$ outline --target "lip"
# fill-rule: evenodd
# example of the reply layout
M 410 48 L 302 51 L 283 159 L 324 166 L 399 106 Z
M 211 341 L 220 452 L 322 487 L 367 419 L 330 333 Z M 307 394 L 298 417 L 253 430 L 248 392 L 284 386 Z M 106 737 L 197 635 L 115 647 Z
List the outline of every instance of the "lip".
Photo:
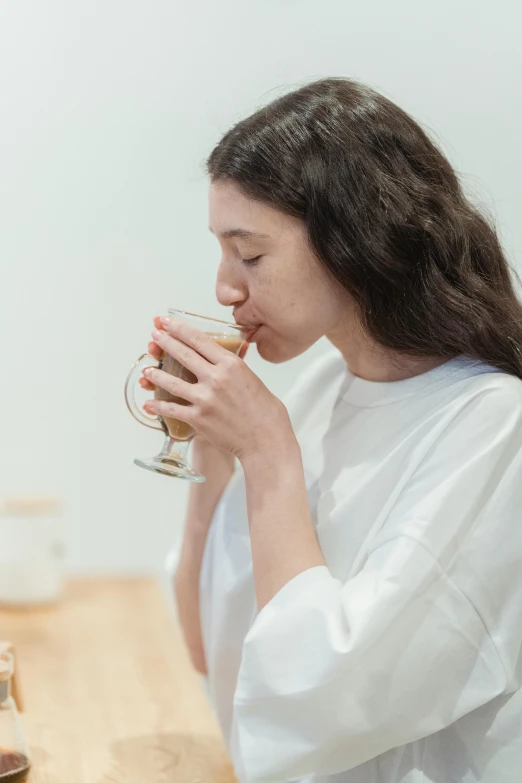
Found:
M 260 322 L 249 322 L 240 318 L 234 313 L 233 315 L 236 325 L 241 328 L 245 331 L 254 331 L 261 325 Z

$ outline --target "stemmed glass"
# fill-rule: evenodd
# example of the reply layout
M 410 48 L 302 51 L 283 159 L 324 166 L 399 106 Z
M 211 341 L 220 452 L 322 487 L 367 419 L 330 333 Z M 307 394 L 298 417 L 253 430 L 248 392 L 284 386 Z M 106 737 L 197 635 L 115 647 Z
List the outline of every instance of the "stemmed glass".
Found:
M 165 437 L 163 448 L 156 456 L 148 458 L 135 458 L 134 463 L 142 468 L 166 475 L 185 479 L 196 482 L 205 482 L 205 476 L 193 470 L 186 459 L 189 445 L 196 433 L 189 424 L 178 419 L 158 416 L 150 416 L 136 402 L 136 386 L 144 368 L 148 366 L 158 367 L 176 377 L 191 383 L 197 383 L 197 377 L 170 355 L 165 354 L 162 361 L 158 363 L 151 355 L 146 353 L 139 357 L 130 370 L 125 383 L 125 401 L 130 412 L 138 422 L 149 428 L 163 431 Z M 237 355 L 247 336 L 248 327 L 242 326 L 176 309 L 168 308 L 169 315 L 186 322 L 198 329 L 205 332 L 226 349 Z M 183 405 L 191 405 L 188 401 L 179 398 L 158 387 L 154 394 L 155 399 L 173 402 Z

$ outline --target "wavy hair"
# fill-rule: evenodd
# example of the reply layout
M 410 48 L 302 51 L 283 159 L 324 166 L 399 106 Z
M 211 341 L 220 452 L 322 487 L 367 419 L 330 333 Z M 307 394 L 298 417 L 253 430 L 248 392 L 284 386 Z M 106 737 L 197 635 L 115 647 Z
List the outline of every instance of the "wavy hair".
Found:
M 231 128 L 212 151 L 206 163 L 211 181 L 232 180 L 245 195 L 304 221 L 312 250 L 328 273 L 354 299 L 364 330 L 381 346 L 406 355 L 448 357 L 468 355 L 522 379 L 522 305 L 515 292 L 514 278 L 494 228 L 466 198 L 452 166 L 423 129 L 409 115 L 385 97 L 366 86 L 346 78 L 336 77 L 316 81 L 278 98 Z

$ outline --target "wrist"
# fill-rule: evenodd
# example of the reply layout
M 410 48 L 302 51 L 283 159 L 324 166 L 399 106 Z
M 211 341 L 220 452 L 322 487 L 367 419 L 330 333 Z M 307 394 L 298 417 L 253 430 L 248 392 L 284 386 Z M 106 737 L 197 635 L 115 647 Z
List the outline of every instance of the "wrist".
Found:
M 199 465 L 201 469 L 209 466 L 214 466 L 217 462 L 233 471 L 235 464 L 233 455 L 218 448 L 212 444 L 201 435 L 196 435 L 193 440 L 192 445 L 192 462 Z
M 289 421 L 285 425 L 266 437 L 255 449 L 239 458 L 245 474 L 251 471 L 258 471 L 274 465 L 280 471 L 282 463 L 285 467 L 285 471 L 294 464 L 302 471 L 302 459 L 300 446 Z

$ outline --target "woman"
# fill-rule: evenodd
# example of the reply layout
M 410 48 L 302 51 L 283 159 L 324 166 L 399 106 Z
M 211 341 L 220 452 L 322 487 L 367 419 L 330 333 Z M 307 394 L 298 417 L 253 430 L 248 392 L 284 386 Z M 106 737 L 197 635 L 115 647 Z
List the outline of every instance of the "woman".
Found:
M 197 375 L 193 386 L 151 369 L 143 387 L 162 386 L 192 403 L 185 407 L 152 401 L 149 411 L 176 417 L 195 425 L 194 465 L 208 476 L 207 484 L 192 486 L 182 550 L 175 583 L 182 626 L 196 669 L 208 674 L 209 689 L 240 781 L 336 781 L 344 783 L 512 783 L 520 778 L 522 763 L 522 313 L 496 233 L 465 199 L 452 167 L 417 124 L 390 101 L 354 81 L 336 78 L 317 81 L 277 100 L 229 130 L 210 156 L 210 225 L 223 251 L 215 288 L 220 303 L 234 308 L 235 321 L 253 326 L 259 355 L 275 364 L 297 356 L 325 335 L 334 347 L 306 370 L 282 404 L 247 366 L 204 335 L 173 319 L 156 319 L 152 352 L 168 351 Z

